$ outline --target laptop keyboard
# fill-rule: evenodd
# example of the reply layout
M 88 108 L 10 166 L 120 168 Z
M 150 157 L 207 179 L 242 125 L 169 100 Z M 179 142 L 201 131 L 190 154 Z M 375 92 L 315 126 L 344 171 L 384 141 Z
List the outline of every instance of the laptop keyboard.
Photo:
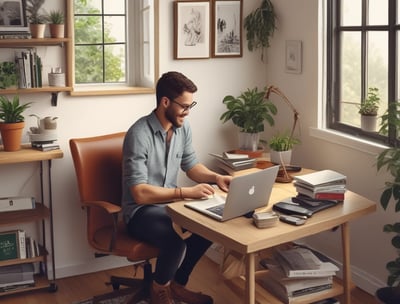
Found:
M 224 205 L 226 204 L 222 204 L 208 208 L 206 209 L 211 212 L 212 212 L 221 216 L 223 215 Z

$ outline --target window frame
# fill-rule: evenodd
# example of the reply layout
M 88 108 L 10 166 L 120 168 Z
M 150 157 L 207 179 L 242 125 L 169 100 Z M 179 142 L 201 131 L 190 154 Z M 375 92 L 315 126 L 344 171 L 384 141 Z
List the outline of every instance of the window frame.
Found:
M 75 46 L 74 37 L 74 0 L 68 0 L 68 10 L 70 13 L 68 16 L 68 31 L 71 41 L 68 52 L 68 73 L 72 87 L 71 96 L 92 96 L 115 95 L 144 94 L 153 94 L 155 91 L 155 87 L 159 72 L 159 52 L 158 54 L 159 38 L 158 32 L 159 24 L 159 0 L 153 0 L 153 15 L 152 36 L 153 45 L 152 52 L 153 61 L 152 63 L 153 75 L 152 84 L 147 74 L 147 81 L 143 79 L 146 78 L 142 65 L 143 60 L 128 53 L 130 48 L 129 45 L 138 41 L 142 42 L 143 36 L 143 28 L 140 24 L 140 31 L 137 35 L 127 32 L 127 58 L 126 63 L 130 68 L 132 60 L 138 65 L 140 72 L 135 74 L 134 79 L 146 82 L 144 85 L 136 85 L 132 84 L 132 79 L 130 74 L 127 78 L 128 84 L 103 84 L 105 83 L 83 85 L 75 83 L 75 57 L 74 50 Z M 136 9 L 138 0 L 133 2 L 126 0 L 128 10 Z M 140 56 L 144 56 L 143 45 L 142 43 L 139 48 Z M 135 24 L 141 23 L 142 17 L 141 15 L 139 20 L 134 20 Z M 130 22 L 130 18 L 128 18 L 127 29 Z M 128 69 L 126 73 L 134 73 Z M 127 12 L 128 16 L 130 12 Z
M 378 133 L 364 132 L 361 128 L 340 122 L 341 90 L 340 85 L 341 81 L 340 77 L 341 73 L 341 33 L 345 32 L 356 31 L 361 33 L 362 40 L 361 51 L 362 49 L 361 76 L 361 99 L 364 100 L 367 92 L 367 58 L 366 54 L 367 50 L 367 41 L 366 37 L 369 31 L 386 31 L 388 35 L 388 103 L 395 102 L 398 88 L 396 88 L 397 80 L 397 62 L 398 58 L 396 58 L 398 39 L 397 34 L 400 34 L 400 24 L 396 24 L 396 13 L 399 0 L 388 0 L 388 25 L 366 25 L 367 15 L 368 13 L 366 8 L 367 0 L 362 0 L 362 24 L 359 26 L 343 26 L 340 24 L 341 16 L 341 5 L 343 0 L 327 0 L 326 28 L 326 108 L 326 127 L 352 136 L 360 137 L 368 141 L 380 144 L 387 144 L 393 146 L 396 142 L 396 135 L 391 129 L 388 136 L 384 136 Z

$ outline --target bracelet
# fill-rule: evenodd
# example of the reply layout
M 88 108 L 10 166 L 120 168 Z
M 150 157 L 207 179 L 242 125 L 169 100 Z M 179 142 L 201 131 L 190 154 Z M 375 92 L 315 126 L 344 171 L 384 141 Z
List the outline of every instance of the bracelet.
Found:
M 183 196 L 182 192 L 182 188 L 179 188 L 180 192 L 180 199 L 183 200 L 184 199 Z
M 176 187 L 174 191 L 174 196 L 177 200 L 178 196 L 178 193 L 177 192 L 178 188 Z

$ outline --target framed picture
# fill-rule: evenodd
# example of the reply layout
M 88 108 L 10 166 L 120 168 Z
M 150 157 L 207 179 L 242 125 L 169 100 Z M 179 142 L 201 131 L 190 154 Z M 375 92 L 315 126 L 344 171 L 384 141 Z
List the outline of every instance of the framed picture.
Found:
M 24 32 L 28 31 L 25 8 L 25 0 L 11 0 L 7 1 L 0 1 L 0 32 Z
M 174 1 L 174 59 L 187 59 L 210 58 L 210 2 L 208 1 Z
M 302 42 L 298 40 L 290 40 L 286 41 L 285 63 L 285 69 L 287 73 L 293 73 L 300 74 L 302 71 Z
M 214 5 L 213 14 L 213 34 L 212 57 L 242 57 L 242 0 L 214 0 L 213 5 Z

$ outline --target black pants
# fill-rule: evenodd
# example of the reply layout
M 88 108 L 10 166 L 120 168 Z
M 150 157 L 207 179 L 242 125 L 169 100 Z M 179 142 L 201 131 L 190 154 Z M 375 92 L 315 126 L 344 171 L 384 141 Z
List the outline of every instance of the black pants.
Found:
M 159 254 L 157 258 L 155 270 L 153 279 L 159 284 L 165 284 L 173 279 L 179 284 L 184 285 L 188 282 L 190 274 L 197 263 L 202 256 L 210 246 L 212 242 L 198 235 L 193 234 L 188 238 L 184 240 L 177 234 L 173 228 L 171 219 L 167 213 L 165 206 L 153 205 L 144 205 L 136 212 L 128 224 L 128 232 L 133 237 L 159 248 Z

